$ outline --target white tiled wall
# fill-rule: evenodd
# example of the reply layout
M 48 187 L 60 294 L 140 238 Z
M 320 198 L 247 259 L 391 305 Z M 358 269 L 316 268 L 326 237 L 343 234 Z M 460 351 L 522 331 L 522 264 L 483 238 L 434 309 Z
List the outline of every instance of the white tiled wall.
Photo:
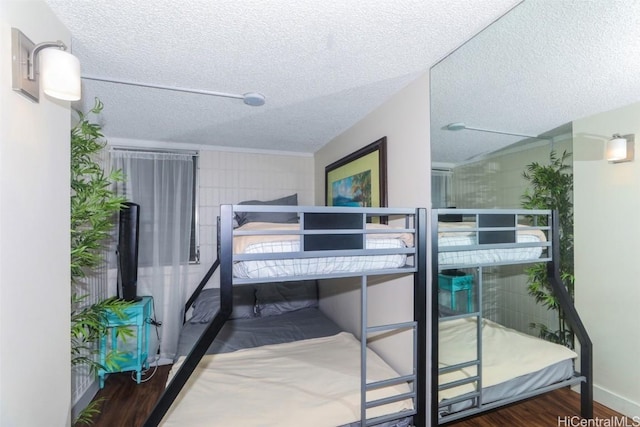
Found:
M 529 183 L 522 177 L 527 165 L 533 162 L 548 164 L 550 147 L 546 144 L 523 150 L 508 151 L 479 161 L 454 168 L 452 180 L 452 204 L 459 208 L 503 208 L 512 209 L 521 208 L 522 196 Z M 507 326 L 526 333 L 536 334 L 529 326 L 532 322 L 545 324 L 552 330 L 557 330 L 557 314 L 536 303 L 527 291 L 527 278 L 524 272 L 525 266 L 521 265 L 488 269 L 484 270 L 483 310 L 487 318 L 497 321 Z M 571 138 L 555 143 L 554 150 L 560 154 L 565 150 L 572 152 Z
M 189 282 L 192 290 L 196 287 L 215 259 L 217 235 L 216 224 L 221 204 L 234 204 L 247 200 L 270 200 L 297 193 L 299 205 L 313 205 L 314 197 L 314 164 L 313 157 L 309 155 L 295 155 L 218 151 L 200 151 L 198 172 L 199 186 L 199 223 L 201 264 L 191 266 Z M 218 285 L 217 273 L 207 286 Z
M 94 304 L 108 297 L 108 293 L 107 256 L 107 249 L 103 249 L 103 259 L 105 260 L 100 266 L 93 269 L 90 275 L 83 280 L 81 285 L 73 289 L 80 295 L 87 295 L 83 302 L 87 305 Z M 95 381 L 95 374 L 91 373 L 87 365 L 73 366 L 71 371 L 72 379 L 72 400 L 75 405 L 82 399 L 87 391 Z M 85 355 L 90 356 L 88 350 Z
M 86 296 L 82 303 L 88 306 L 101 301 L 109 297 L 108 274 L 107 262 L 110 250 L 107 246 L 102 249 L 102 263 L 90 271 L 89 275 L 78 283 L 72 290 L 80 296 Z M 75 406 L 82 398 L 86 398 L 85 394 L 95 381 L 95 375 L 90 372 L 88 366 L 84 365 L 73 366 L 71 371 L 72 379 L 72 401 Z M 107 169 L 108 161 L 107 151 L 104 150 L 97 154 L 95 160 Z M 90 356 L 88 350 L 85 355 Z M 76 306 L 71 308 L 75 310 Z

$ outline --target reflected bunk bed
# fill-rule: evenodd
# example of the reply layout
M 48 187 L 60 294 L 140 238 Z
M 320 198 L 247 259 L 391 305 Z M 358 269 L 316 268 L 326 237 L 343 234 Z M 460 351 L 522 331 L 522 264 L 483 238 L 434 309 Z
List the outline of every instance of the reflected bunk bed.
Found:
M 591 418 L 593 413 L 592 364 L 592 347 L 591 342 L 559 274 L 559 226 L 556 212 L 547 210 L 461 209 L 433 209 L 431 219 L 432 265 L 432 327 L 431 407 L 438 409 L 431 412 L 431 425 L 443 424 L 471 416 L 563 387 L 580 385 L 581 399 L 581 416 Z M 483 269 L 496 266 L 545 263 L 549 280 L 566 320 L 579 342 L 580 356 L 580 370 L 575 369 L 577 354 L 570 349 L 505 327 L 483 317 Z M 447 292 L 447 296 L 454 299 L 454 291 L 463 290 L 474 295 L 463 310 L 451 300 L 445 307 L 438 302 L 439 292 Z
M 215 292 L 213 313 L 201 324 L 186 322 L 183 330 L 190 330 L 194 344 L 190 351 L 185 350 L 190 344 L 180 345 L 184 354 L 173 367 L 166 389 L 144 425 L 271 425 L 348 426 L 371 425 L 388 426 L 427 425 L 427 367 L 427 328 L 426 209 L 414 209 L 246 205 L 221 205 L 218 235 L 218 258 L 186 305 L 200 308 L 204 292 Z M 304 308 L 287 299 L 299 288 L 314 289 L 319 279 L 361 277 L 361 337 L 357 339 L 349 333 L 343 332 L 319 310 L 312 298 L 302 297 Z M 414 314 L 409 321 L 385 325 L 368 325 L 367 292 L 368 276 L 413 275 Z M 410 334 L 413 365 L 411 372 L 400 374 L 368 347 L 368 339 L 397 333 Z M 234 227 L 235 216 L 241 212 L 260 218 L 294 215 L 299 220 L 294 224 L 267 220 Z M 220 293 L 212 289 L 202 289 L 220 264 Z M 242 303 L 242 295 L 252 295 L 256 300 Z M 282 304 L 273 299 L 274 294 L 284 299 Z

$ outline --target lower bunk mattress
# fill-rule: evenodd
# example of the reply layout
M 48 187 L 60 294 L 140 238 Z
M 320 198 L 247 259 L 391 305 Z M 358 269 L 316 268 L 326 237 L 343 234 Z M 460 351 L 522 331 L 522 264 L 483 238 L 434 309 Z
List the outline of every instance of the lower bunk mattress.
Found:
M 566 380 L 574 376 L 574 359 L 578 356 L 575 352 L 565 347 L 511 329 L 484 318 L 481 325 L 482 335 L 482 403 L 487 404 Z M 444 368 L 476 359 L 477 350 L 476 341 L 477 323 L 474 318 L 457 319 L 441 321 L 439 328 L 439 367 Z M 445 416 L 474 406 L 474 400 L 459 400 L 476 389 L 475 382 L 440 391 L 439 396 L 440 414 Z M 472 366 L 439 375 L 439 385 L 475 376 L 478 370 Z
M 189 381 L 163 420 L 163 426 L 255 425 L 266 426 L 359 426 L 360 386 L 360 342 L 342 330 L 314 306 L 270 316 L 237 318 L 227 321 Z M 567 348 L 529 336 L 484 319 L 482 324 L 483 338 L 483 403 L 494 402 L 570 378 L 574 375 L 573 362 L 576 354 Z M 440 322 L 439 367 L 448 366 L 475 358 L 476 321 L 470 319 L 458 319 Z M 473 406 L 473 400 L 452 401 L 476 390 L 472 383 L 443 391 L 439 395 L 441 417 Z M 180 337 L 178 358 L 170 374 L 170 379 L 207 326 L 203 323 L 186 323 Z M 394 376 L 398 375 L 374 353 L 369 351 L 368 356 L 375 372 L 368 375 Z M 473 367 L 441 375 L 440 384 L 476 374 Z M 411 416 L 380 425 L 386 427 L 405 427 L 411 424 Z M 390 412 L 414 407 L 409 399 L 392 408 L 385 408 Z M 397 390 L 409 388 L 403 385 Z
M 360 340 L 343 331 L 317 308 L 306 308 L 273 316 L 228 320 L 162 421 L 162 426 L 208 426 L 212 425 L 275 426 L 282 427 L 303 425 L 313 427 L 360 426 Z M 169 381 L 182 364 L 186 355 L 207 325 L 186 323 L 181 334 L 178 358 L 169 375 Z M 399 375 L 370 349 L 367 353 L 368 381 L 392 378 Z M 368 418 L 413 409 L 412 399 L 406 399 L 368 410 Z M 368 400 L 409 392 L 409 385 L 403 384 L 369 392 Z M 397 420 L 380 424 L 385 427 L 405 427 L 411 424 L 411 416 L 404 416 Z

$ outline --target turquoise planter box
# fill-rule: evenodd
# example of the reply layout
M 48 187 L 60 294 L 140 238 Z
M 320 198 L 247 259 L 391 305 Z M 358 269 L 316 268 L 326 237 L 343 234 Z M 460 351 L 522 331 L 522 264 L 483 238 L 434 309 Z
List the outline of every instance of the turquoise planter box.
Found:
M 472 275 L 468 275 L 461 272 L 461 274 L 452 275 L 444 274 L 438 274 L 438 281 L 439 293 L 443 292 L 448 292 L 449 296 L 448 303 L 444 305 L 449 305 L 451 309 L 456 311 L 460 310 L 457 299 L 460 292 L 464 292 L 466 295 L 466 312 L 473 312 L 473 292 L 474 280 Z M 443 300 L 438 303 L 443 304 Z
M 101 337 L 99 345 L 99 358 L 101 366 L 105 366 L 106 356 L 110 351 L 115 350 L 123 352 L 124 360 L 118 362 L 118 369 L 98 369 L 100 388 L 104 387 L 105 374 L 116 372 L 136 371 L 137 384 L 141 382 L 142 371 L 149 368 L 148 355 L 148 342 L 150 331 L 150 322 L 152 318 L 152 297 L 144 296 L 141 300 L 134 303 L 125 310 L 126 318 L 122 319 L 111 312 L 107 312 L 107 322 L 108 332 Z M 130 327 L 135 330 L 134 336 L 127 338 L 126 344 L 116 338 L 116 327 Z

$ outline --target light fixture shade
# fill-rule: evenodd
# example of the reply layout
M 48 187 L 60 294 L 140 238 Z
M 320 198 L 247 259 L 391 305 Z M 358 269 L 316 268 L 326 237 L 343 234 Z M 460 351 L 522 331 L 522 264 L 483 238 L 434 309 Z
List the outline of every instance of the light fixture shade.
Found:
M 66 51 L 55 48 L 47 48 L 38 53 L 40 76 L 40 80 L 44 93 L 52 97 L 63 100 L 73 101 L 81 99 L 81 88 L 80 65 L 79 59 Z
M 607 141 L 606 150 L 606 157 L 609 162 L 616 163 L 629 161 L 633 160 L 633 138 L 628 136 L 621 136 L 616 134 L 611 139 Z

